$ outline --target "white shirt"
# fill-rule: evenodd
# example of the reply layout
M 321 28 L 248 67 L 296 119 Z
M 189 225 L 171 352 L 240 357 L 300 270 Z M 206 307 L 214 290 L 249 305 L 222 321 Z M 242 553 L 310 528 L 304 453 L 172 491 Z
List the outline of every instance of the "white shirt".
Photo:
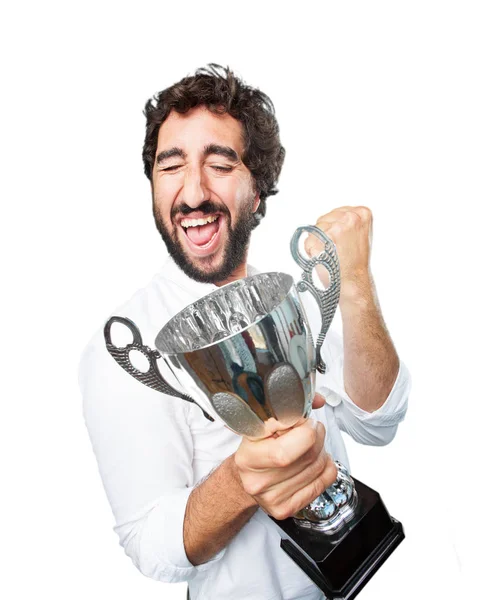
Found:
M 188 498 L 195 485 L 238 448 L 241 438 L 217 421 L 210 423 L 195 405 L 153 390 L 136 381 L 117 364 L 107 351 L 101 327 L 84 351 L 80 365 L 80 386 L 82 391 L 84 415 L 105 490 L 116 521 L 115 530 L 126 553 L 144 575 L 165 582 L 187 581 L 192 599 L 231 600 L 235 598 L 258 600 L 319 600 L 325 597 L 281 548 L 278 530 L 261 508 L 222 551 L 205 564 L 194 566 L 188 561 L 183 544 L 183 521 Z M 330 329 L 323 348 L 323 357 L 328 367 L 326 375 L 317 374 L 316 389 L 327 398 L 327 404 L 311 414 L 326 427 L 326 450 L 336 459 L 349 466 L 341 430 L 346 432 L 359 442 L 375 445 L 387 444 L 394 437 L 398 424 L 405 416 L 411 376 L 402 362 L 394 387 L 383 406 L 373 413 L 367 413 L 354 404 L 345 392 L 343 381 L 343 350 L 341 337 Z M 130 318 L 140 329 L 145 344 L 152 348 L 158 332 L 169 319 L 187 305 L 217 288 L 212 284 L 202 284 L 189 279 L 169 257 L 162 269 L 145 288 L 139 291 L 113 314 Z M 309 313 L 310 322 L 319 317 Z

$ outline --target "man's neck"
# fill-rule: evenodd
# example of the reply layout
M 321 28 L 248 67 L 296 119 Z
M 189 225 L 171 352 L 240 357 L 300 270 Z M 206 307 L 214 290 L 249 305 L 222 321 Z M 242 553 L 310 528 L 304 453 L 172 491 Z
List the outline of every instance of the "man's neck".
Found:
M 233 282 L 234 281 L 247 277 L 247 259 L 242 264 L 229 275 L 226 279 L 221 282 L 214 283 L 219 287 Z

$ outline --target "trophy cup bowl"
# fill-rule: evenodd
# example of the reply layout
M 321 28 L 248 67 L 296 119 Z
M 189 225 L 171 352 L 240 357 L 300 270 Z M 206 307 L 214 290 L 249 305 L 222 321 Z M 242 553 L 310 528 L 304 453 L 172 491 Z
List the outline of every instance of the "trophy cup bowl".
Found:
M 274 430 L 291 428 L 309 416 L 315 391 L 316 371 L 325 372 L 326 367 L 321 355 L 321 347 L 337 307 L 340 291 L 340 270 L 334 243 L 317 227 L 305 226 L 297 229 L 291 241 L 292 256 L 303 269 L 302 279 L 296 284 L 291 276 L 280 272 L 262 273 L 225 285 L 183 309 L 163 326 L 155 339 L 155 351 L 144 345 L 138 328 L 131 320 L 116 315 L 105 324 L 104 333 L 107 349 L 121 367 L 138 380 L 156 390 L 197 404 L 207 419 L 218 418 L 234 432 L 252 439 L 260 439 L 271 435 Z M 401 524 L 390 517 L 378 494 L 351 477 L 344 466 L 337 462 L 337 478 L 333 485 L 292 518 L 279 521 L 272 519 L 278 526 L 282 537 L 281 546 L 329 598 L 353 599 L 404 537 Z M 320 307 L 322 326 L 315 345 L 299 293 L 307 290 L 311 292 Z M 315 258 L 305 257 L 298 247 L 302 233 L 314 234 L 324 245 L 324 250 Z M 126 325 L 133 333 L 133 342 L 122 348 L 115 346 L 111 339 L 111 325 L 116 322 Z M 138 351 L 146 356 L 149 366 L 146 372 L 135 368 L 129 357 L 130 351 Z M 322 290 L 315 270 L 325 268 L 330 283 Z M 168 366 L 170 377 L 165 380 L 158 367 L 160 356 Z

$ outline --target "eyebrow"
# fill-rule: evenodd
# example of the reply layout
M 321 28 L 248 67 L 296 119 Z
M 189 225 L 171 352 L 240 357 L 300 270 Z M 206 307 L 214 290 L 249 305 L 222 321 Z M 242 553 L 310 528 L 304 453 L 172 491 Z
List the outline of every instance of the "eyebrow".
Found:
M 216 144 L 210 144 L 205 147 L 203 153 L 204 157 L 208 156 L 212 154 L 219 155 L 229 159 L 233 161 L 240 161 L 239 157 L 236 151 L 230 147 Z
M 177 147 L 174 147 L 167 150 L 162 151 L 157 155 L 156 160 L 156 164 L 158 165 L 163 162 L 167 159 L 173 157 L 179 157 L 185 159 L 185 155 L 184 151 Z
M 233 161 L 240 161 L 239 157 L 236 151 L 232 147 L 215 144 L 208 144 L 203 151 L 203 156 L 206 157 L 213 154 L 225 157 Z M 181 149 L 177 147 L 174 147 L 169 149 L 161 151 L 156 158 L 156 165 L 160 164 L 166 160 L 173 157 L 178 157 L 184 159 L 186 158 L 186 153 Z

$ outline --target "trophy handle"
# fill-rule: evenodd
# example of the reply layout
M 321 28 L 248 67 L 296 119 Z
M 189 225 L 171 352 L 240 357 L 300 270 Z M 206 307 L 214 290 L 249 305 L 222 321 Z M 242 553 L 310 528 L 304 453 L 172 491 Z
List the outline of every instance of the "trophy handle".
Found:
M 326 366 L 321 356 L 321 347 L 336 311 L 340 294 L 340 269 L 338 257 L 335 245 L 329 237 L 321 230 L 315 226 L 308 225 L 297 228 L 291 240 L 291 253 L 297 264 L 303 268 L 302 278 L 297 284 L 298 291 L 302 292 L 309 290 L 319 305 L 322 321 L 321 329 L 317 339 L 316 348 L 316 367 L 320 373 L 325 373 Z M 309 233 L 314 235 L 324 243 L 324 249 L 318 255 L 308 259 L 300 253 L 299 246 L 300 237 L 304 233 Z M 324 290 L 319 289 L 315 284 L 315 268 L 321 264 L 328 272 L 330 279 L 328 287 Z
M 215 420 L 199 406 L 195 400 L 186 394 L 179 392 L 169 385 L 160 372 L 158 366 L 157 361 L 160 357 L 159 351 L 151 349 L 143 344 L 141 334 L 134 322 L 127 318 L 117 316 L 113 316 L 106 323 L 104 329 L 104 336 L 107 349 L 116 362 L 128 373 L 140 382 L 153 389 L 168 395 L 174 396 L 186 401 L 194 403 L 200 407 L 204 415 L 209 421 Z M 115 321 L 124 325 L 131 331 L 133 338 L 133 342 L 123 347 L 117 347 L 111 342 L 110 328 Z M 132 350 L 138 351 L 146 357 L 150 368 L 145 372 L 141 371 L 134 367 L 129 357 L 129 355 Z

